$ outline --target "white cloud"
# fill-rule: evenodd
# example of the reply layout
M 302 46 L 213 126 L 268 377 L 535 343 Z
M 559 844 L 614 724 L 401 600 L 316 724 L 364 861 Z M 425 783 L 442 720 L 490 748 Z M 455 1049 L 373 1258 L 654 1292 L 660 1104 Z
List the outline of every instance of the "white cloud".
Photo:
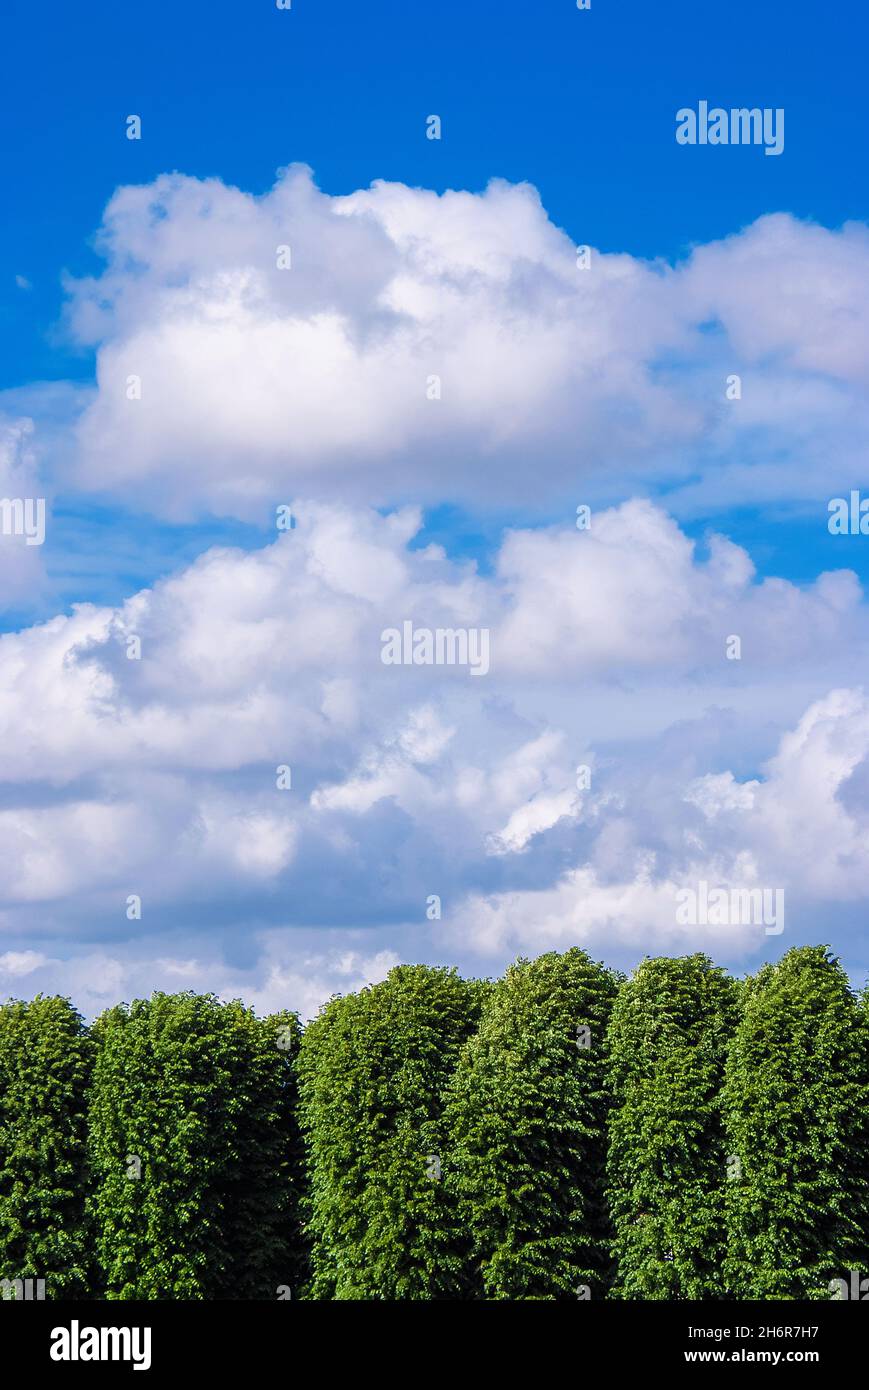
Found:
M 3 953 L 0 957 L 0 976 L 8 978 L 18 978 L 27 976 L 48 963 L 47 959 L 43 954 L 30 950 L 18 951 L 20 952 L 11 951 Z
M 722 538 L 702 556 L 671 519 L 645 501 L 595 514 L 590 532 L 566 527 L 508 534 L 489 577 L 437 550 L 410 548 L 419 515 L 299 504 L 297 527 L 257 553 L 217 549 L 116 609 L 87 607 L 0 639 L 0 863 L 6 906 L 1 928 L 13 960 L 24 949 L 65 960 L 71 938 L 97 957 L 106 992 L 140 986 L 151 958 L 156 979 L 238 979 L 256 997 L 277 997 L 286 982 L 301 998 L 304 970 L 286 960 L 286 934 L 300 928 L 358 935 L 335 946 L 368 961 L 427 930 L 472 963 L 476 952 L 527 950 L 576 939 L 620 949 L 687 949 L 699 939 L 673 921 L 673 894 L 687 882 L 782 885 L 799 905 L 860 902 L 869 881 L 869 715 L 858 689 L 867 616 L 856 580 L 842 571 L 801 589 L 776 579 L 755 583 L 749 556 Z M 381 631 L 406 619 L 491 627 L 492 670 L 478 681 L 457 667 L 387 667 L 380 661 Z M 273 930 L 283 938 L 274 961 L 262 948 L 241 973 L 221 970 L 219 952 Z M 756 931 L 714 932 L 736 954 L 756 948 Z M 432 892 L 444 901 L 443 923 L 432 930 L 424 910 Z M 724 635 L 743 634 L 743 661 L 725 660 Z M 129 894 L 142 897 L 142 922 L 126 919 Z M 578 765 L 592 767 L 592 787 L 577 791 Z M 141 638 L 141 659 L 126 659 L 129 636 Z M 293 769 L 290 789 L 276 786 L 282 765 Z M 129 978 L 115 963 L 135 958 L 140 964 Z
M 836 232 L 780 214 L 764 217 L 740 234 L 694 250 L 688 287 L 696 321 L 718 318 L 739 357 L 753 364 L 776 356 L 792 369 L 865 384 L 869 378 L 869 299 L 866 292 L 866 268 L 869 257 L 869 227 L 852 221 Z
M 103 950 L 87 951 L 59 960 L 31 951 L 5 953 L 0 958 L 0 982 L 13 997 L 58 993 L 69 996 L 88 1019 L 119 1002 L 149 995 L 153 990 L 213 992 L 226 1001 L 240 997 L 260 1015 L 291 1009 L 299 1012 L 303 1020 L 311 1019 L 332 994 L 353 992 L 384 979 L 389 970 L 401 960 L 391 949 L 359 950 L 359 933 L 329 933 L 319 948 L 266 937 L 258 942 L 260 950 L 255 970 L 232 969 L 215 953 L 203 953 L 199 958 L 153 957 L 141 944 L 117 946 L 110 954 Z
M 395 737 L 390 736 L 381 746 L 370 750 L 363 756 L 360 766 L 345 782 L 317 789 L 311 797 L 311 804 L 316 811 L 346 810 L 355 813 L 364 813 L 384 798 L 392 798 L 412 814 L 425 802 L 433 800 L 433 789 L 423 770 L 427 765 L 437 762 L 456 731 L 443 725 L 434 709 L 427 705 L 410 711 L 406 724 Z
M 471 895 L 443 935 L 452 946 L 459 941 L 485 957 L 558 949 L 562 951 L 573 945 L 586 946 L 611 958 L 613 952 L 628 947 L 635 956 L 646 951 L 673 955 L 705 949 L 716 955 L 742 953 L 758 942 L 758 930 L 743 926 L 679 925 L 677 918 L 677 895 L 683 884 L 668 877 L 656 878 L 652 860 L 638 864 L 633 875 L 615 883 L 602 883 L 590 866 L 570 870 L 552 887 L 490 896 Z
M 148 186 L 119 188 L 107 207 L 98 243 L 108 265 L 99 277 L 69 282 L 68 326 L 76 340 L 97 346 L 97 391 L 75 428 L 77 456 L 62 463 L 66 480 L 178 518 L 206 511 L 260 518 L 289 495 L 352 496 L 367 504 L 450 497 L 498 507 L 564 504 L 581 488 L 623 494 L 632 479 L 683 483 L 674 496 L 684 508 L 770 498 L 823 500 L 857 478 L 868 416 L 863 391 L 869 371 L 869 232 L 855 223 L 835 232 L 776 213 L 672 266 L 594 249 L 590 270 L 578 269 L 575 243 L 550 221 L 534 187 L 493 181 L 483 193 L 434 192 L 381 182 L 343 197 L 320 193 L 305 167 L 285 169 L 272 190 L 259 198 L 212 180 L 163 175 Z M 743 377 L 742 400 L 725 401 L 725 379 L 734 372 Z M 388 587 L 396 577 L 372 572 L 356 557 L 371 581 Z M 291 246 L 291 269 L 277 268 L 277 249 Z M 128 400 L 128 378 L 141 380 L 141 399 Z M 440 378 L 440 399 L 429 399 L 432 377 Z
M 854 619 L 862 624 L 860 584 L 850 570 L 821 576 L 814 586 L 802 589 L 774 577 L 753 585 L 753 566 L 747 553 L 724 537 L 712 537 L 708 563 L 698 563 L 695 546 L 668 515 L 646 501 L 635 500 L 592 517 L 591 529 L 578 532 L 565 527 L 508 533 L 497 560 L 498 579 L 512 600 L 495 640 L 495 659 L 511 669 L 541 673 L 638 671 L 663 666 L 688 672 L 701 667 L 724 670 L 726 637 L 734 634 L 741 637 L 743 670 L 797 661 L 854 638 Z
M 300 953 L 288 961 L 275 960 L 266 953 L 262 982 L 251 988 L 243 988 L 243 997 L 262 1014 L 289 1008 L 296 1009 L 304 1020 L 314 1017 L 323 1003 L 334 993 L 348 994 L 383 980 L 391 969 L 400 963 L 400 957 L 392 950 L 382 950 L 369 954 L 357 950 L 336 948 L 330 951 Z M 234 984 L 224 984 L 219 992 L 226 998 L 239 991 Z
M 864 785 L 858 798 L 844 799 L 852 777 L 869 772 L 869 701 L 861 690 L 836 690 L 810 706 L 794 730 L 785 732 L 762 778 L 739 783 L 730 772 L 705 775 L 682 789 L 681 801 L 700 811 L 702 819 L 680 815 L 678 780 L 663 789 L 657 782 L 650 797 L 627 805 L 628 827 L 614 819 L 618 857 L 609 856 L 605 830 L 592 845 L 589 860 L 543 888 L 469 895 L 442 935 L 484 955 L 584 943 L 604 952 L 628 944 L 636 950 L 672 952 L 705 949 L 720 955 L 760 947 L 765 927 L 760 921 L 680 923 L 677 913 L 678 892 L 706 883 L 711 887 L 781 890 L 790 910 L 823 906 L 825 936 L 829 936 L 831 904 L 866 901 L 869 880 L 869 802 Z M 669 842 L 664 850 L 650 848 L 657 816 L 667 825 Z

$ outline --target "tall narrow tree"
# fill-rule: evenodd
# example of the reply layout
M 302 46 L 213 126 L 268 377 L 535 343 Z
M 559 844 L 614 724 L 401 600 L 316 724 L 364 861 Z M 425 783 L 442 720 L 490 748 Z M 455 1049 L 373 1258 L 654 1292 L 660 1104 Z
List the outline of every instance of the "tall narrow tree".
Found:
M 0 1278 L 11 1281 L 28 1278 L 44 1280 L 46 1298 L 85 1298 L 94 1293 L 92 1255 L 84 1214 L 88 1183 L 86 1156 L 86 1111 L 94 1048 L 81 1017 L 66 998 L 38 996 L 30 1002 L 12 1001 L 0 1007 Z
M 478 1033 L 464 1047 L 448 1094 L 447 1192 L 456 1196 L 457 1248 L 463 1252 L 465 1296 L 493 1299 L 571 1299 L 601 1296 L 606 1286 L 609 1268 L 609 1230 L 603 1195 L 608 1097 L 606 1086 L 606 1031 L 617 988 L 617 977 L 576 947 L 562 954 L 548 953 L 533 961 L 518 960 L 496 985 L 485 1006 Z
M 93 1208 L 108 1297 L 157 1299 L 274 1298 L 301 1280 L 297 1211 L 299 1194 L 298 1137 L 295 1133 L 293 1062 L 299 1030 L 294 1014 L 262 1021 L 237 1001 L 225 1005 L 211 995 L 159 994 L 111 1009 L 98 1020 L 94 1030 L 99 1045 L 90 1115 L 91 1154 L 97 1180 Z
M 728 1173 L 721 1107 L 725 1060 L 737 1017 L 737 987 L 702 953 L 682 958 L 645 960 L 621 991 L 614 1010 L 609 1036 L 614 1097 L 608 1161 L 609 1197 L 615 1229 L 616 1276 L 613 1296 L 635 1300 L 724 1297 L 725 1195 Z
M 307 1146 L 310 1186 L 308 1233 L 312 1242 L 312 1297 L 325 1299 L 428 1299 L 451 1294 L 455 1280 L 451 1259 L 448 1198 L 443 1187 L 442 1098 L 459 1050 L 476 1025 L 485 986 L 463 980 L 452 970 L 410 965 L 393 968 L 386 980 L 355 995 L 333 998 L 304 1032 L 299 1057 L 301 1116 Z
M 730 1246 L 726 1269 L 730 1288 L 737 1297 L 763 1299 L 830 1298 L 837 1281 L 856 1269 L 869 1274 L 869 1057 L 865 1014 L 838 960 L 821 946 L 793 948 L 774 966 L 765 966 L 746 987 L 743 1011 L 728 1063 L 725 1102 L 727 1141 L 737 1171 L 727 1190 Z

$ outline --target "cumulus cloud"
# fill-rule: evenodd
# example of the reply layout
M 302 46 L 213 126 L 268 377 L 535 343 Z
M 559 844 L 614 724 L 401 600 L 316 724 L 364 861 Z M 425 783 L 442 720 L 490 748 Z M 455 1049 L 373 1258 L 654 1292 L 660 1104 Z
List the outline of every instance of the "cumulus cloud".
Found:
M 457 939 L 481 955 L 496 958 L 516 951 L 534 954 L 544 950 L 562 950 L 580 944 L 611 957 L 627 945 L 635 955 L 643 951 L 673 955 L 704 949 L 717 956 L 744 952 L 758 933 L 737 923 L 726 927 L 704 924 L 680 925 L 677 920 L 678 893 L 682 883 L 666 876 L 655 877 L 653 860 L 639 863 L 633 876 L 613 883 L 601 882 L 592 867 L 571 869 L 551 887 L 488 896 L 470 895 L 444 934 L 450 943 Z
M 20 978 L 31 974 L 42 967 L 47 963 L 47 958 L 40 953 L 28 950 L 16 952 L 10 951 L 0 954 L 0 978 L 7 980 Z
M 574 240 L 550 220 L 534 187 L 495 180 L 481 193 L 435 192 L 382 182 L 337 198 L 319 191 L 308 168 L 294 164 L 260 197 L 211 180 L 164 174 L 148 186 L 119 188 L 107 207 L 97 244 L 107 263 L 102 275 L 68 282 L 67 325 L 74 338 L 97 351 L 97 391 L 74 426 L 75 448 L 61 469 L 67 483 L 137 501 L 171 518 L 211 513 L 258 518 L 288 495 L 351 496 L 371 505 L 449 497 L 491 506 L 561 504 L 579 489 L 624 494 L 632 479 L 680 485 L 673 495 L 684 508 L 770 498 L 824 499 L 857 477 L 868 418 L 864 390 L 869 363 L 869 232 L 858 224 L 834 232 L 776 213 L 719 242 L 697 248 L 675 267 L 593 248 L 589 269 L 579 268 Z M 744 378 L 741 400 L 725 400 L 725 380 L 734 372 Z
M 294 1008 L 304 1021 L 314 1017 L 323 1003 L 332 995 L 353 992 L 382 980 L 401 958 L 388 948 L 372 951 L 359 950 L 357 941 L 346 939 L 338 945 L 330 938 L 317 946 L 262 938 L 255 970 L 232 968 L 218 955 L 204 951 L 199 957 L 155 956 L 143 948 L 143 943 L 117 945 L 111 952 L 86 950 L 67 958 L 50 958 L 33 951 L 0 955 L 0 997 L 31 997 L 37 992 L 69 995 L 85 1017 L 92 1018 L 120 1001 L 146 996 L 157 989 L 172 993 L 189 990 L 215 994 L 227 1001 L 239 997 L 261 1015 Z
M 446 944 L 466 964 L 576 941 L 621 951 L 709 948 L 738 955 L 758 949 L 757 928 L 687 929 L 674 918 L 674 894 L 691 882 L 786 887 L 789 903 L 858 902 L 867 880 L 869 713 L 858 687 L 867 613 L 855 576 L 842 570 L 801 588 L 781 580 L 757 581 L 749 555 L 722 536 L 698 548 L 659 507 L 636 500 L 593 516 L 590 531 L 567 526 L 507 533 L 490 575 L 431 546 L 414 546 L 421 516 L 413 507 L 385 514 L 323 503 L 298 505 L 296 527 L 257 552 L 220 548 L 116 608 L 86 606 L 0 640 L 0 868 L 5 886 L 6 970 L 31 984 L 60 977 L 72 941 L 78 942 L 69 979 L 98 1007 L 100 991 L 121 997 L 149 978 L 238 990 L 271 1006 L 287 993 L 311 1006 L 318 991 L 360 979 L 415 943 L 441 960 Z M 477 681 L 461 666 L 383 664 L 382 632 L 402 624 L 491 628 L 492 670 Z M 742 660 L 726 659 L 725 636 L 742 633 Z M 425 905 L 433 893 L 443 901 L 443 920 L 428 924 Z M 142 920 L 126 917 L 128 895 L 142 897 Z M 305 938 L 299 932 L 325 932 L 329 950 Z
M 680 894 L 710 889 L 780 892 L 784 909 L 826 905 L 825 929 L 829 932 L 829 904 L 866 901 L 869 878 L 869 803 L 864 799 L 846 801 L 843 794 L 854 774 L 869 767 L 869 701 L 861 690 L 837 690 L 811 705 L 794 730 L 786 731 L 762 778 L 741 783 L 729 772 L 703 775 L 681 788 L 676 778 L 664 790 L 656 780 L 653 797 L 617 798 L 614 808 L 600 807 L 604 826 L 592 844 L 587 860 L 546 887 L 468 896 L 444 931 L 444 938 L 486 955 L 586 944 L 604 952 L 628 945 L 635 950 L 678 952 L 704 949 L 718 955 L 758 949 L 767 926 L 758 916 L 718 921 L 711 912 L 705 921 L 679 918 Z M 614 829 L 619 853 L 613 860 L 609 831 Z M 664 836 L 654 827 L 656 813 L 667 827 Z
M 754 567 L 746 551 L 722 536 L 711 536 L 707 561 L 698 565 L 696 548 L 670 516 L 648 502 L 633 500 L 592 520 L 591 528 L 574 534 L 566 527 L 509 533 L 497 559 L 498 576 L 513 599 L 498 637 L 498 660 L 524 670 L 632 671 L 661 666 L 686 670 L 720 664 L 727 636 L 740 636 L 742 654 L 752 665 L 781 666 L 834 650 L 860 619 L 862 592 L 855 574 L 847 569 L 824 574 L 808 589 L 772 577 L 753 584 Z

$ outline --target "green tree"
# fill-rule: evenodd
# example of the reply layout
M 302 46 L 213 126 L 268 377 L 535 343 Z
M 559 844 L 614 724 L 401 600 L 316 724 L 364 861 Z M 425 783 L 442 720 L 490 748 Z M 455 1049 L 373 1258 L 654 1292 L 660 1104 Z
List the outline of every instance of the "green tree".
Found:
M 476 1026 L 485 985 L 460 979 L 454 970 L 408 965 L 393 968 L 385 981 L 352 995 L 332 998 L 304 1031 L 299 1057 L 301 1116 L 307 1149 L 310 1187 L 308 1233 L 312 1242 L 312 1297 L 320 1299 L 427 1299 L 448 1295 L 454 1286 L 450 1261 L 448 1200 L 442 1178 L 443 1148 L 442 1097 L 460 1047 Z
M 294 1068 L 299 1032 L 295 1014 L 260 1020 L 237 1000 L 225 1005 L 212 995 L 161 994 L 108 1010 L 93 1027 L 99 1045 L 90 1113 L 90 1145 L 96 1181 L 93 1210 L 109 1299 L 273 1299 L 282 1285 L 296 1292 L 303 1276 L 303 1252 L 298 1231 L 300 1180 Z
M 606 1032 L 619 978 L 575 947 L 562 954 L 551 952 L 533 961 L 519 959 L 491 991 L 477 1032 L 464 1047 L 449 1091 L 447 1114 L 449 1133 L 447 1190 L 456 1197 L 457 1248 L 463 1251 L 466 1296 L 494 1299 L 565 1299 L 600 1295 L 605 1288 L 609 1267 L 609 1227 L 603 1195 L 608 1097 L 606 1082 Z
M 763 1299 L 830 1298 L 832 1280 L 845 1277 L 852 1268 L 868 1273 L 869 1241 L 869 1057 L 865 1014 L 838 961 L 824 946 L 792 948 L 775 966 L 767 965 L 746 986 L 742 1015 L 728 1062 L 724 1099 L 728 1149 L 739 1162 L 739 1176 L 726 1188 L 730 1245 L 726 1271 L 730 1289 L 736 1297 Z
M 615 1230 L 616 1277 L 613 1297 L 662 1300 L 722 1297 L 726 1294 L 722 1270 L 726 1242 L 724 1204 L 728 1173 L 721 1107 L 726 1052 L 736 1024 L 738 991 L 735 984 L 702 953 L 686 957 L 646 959 L 622 988 L 614 1010 L 609 1035 L 614 1106 L 611 1118 L 608 1163 L 609 1198 Z
M 88 1297 L 94 1273 L 84 1214 L 88 1182 L 86 1155 L 86 1107 L 94 1047 L 80 1015 L 66 998 L 38 996 L 30 1002 L 11 1001 L 0 1007 L 0 1279 L 43 1278 L 47 1299 Z

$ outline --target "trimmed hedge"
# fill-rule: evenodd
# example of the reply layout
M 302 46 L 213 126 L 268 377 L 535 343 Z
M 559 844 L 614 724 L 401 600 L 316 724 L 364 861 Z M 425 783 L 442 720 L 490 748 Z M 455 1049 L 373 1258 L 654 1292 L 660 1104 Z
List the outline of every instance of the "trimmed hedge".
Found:
M 382 983 L 328 1002 L 304 1030 L 291 1012 L 260 1019 L 240 1002 L 191 993 L 161 994 L 109 1009 L 88 1029 L 68 1000 L 55 997 L 0 1005 L 0 1282 L 43 1278 L 47 1298 L 170 1299 L 780 1299 L 833 1297 L 852 1271 L 869 1274 L 869 1001 L 853 991 L 839 962 L 823 947 L 800 947 L 741 982 L 701 955 L 644 961 L 627 981 L 576 948 L 514 963 L 499 982 L 465 981 L 453 970 L 416 965 L 397 966 Z

